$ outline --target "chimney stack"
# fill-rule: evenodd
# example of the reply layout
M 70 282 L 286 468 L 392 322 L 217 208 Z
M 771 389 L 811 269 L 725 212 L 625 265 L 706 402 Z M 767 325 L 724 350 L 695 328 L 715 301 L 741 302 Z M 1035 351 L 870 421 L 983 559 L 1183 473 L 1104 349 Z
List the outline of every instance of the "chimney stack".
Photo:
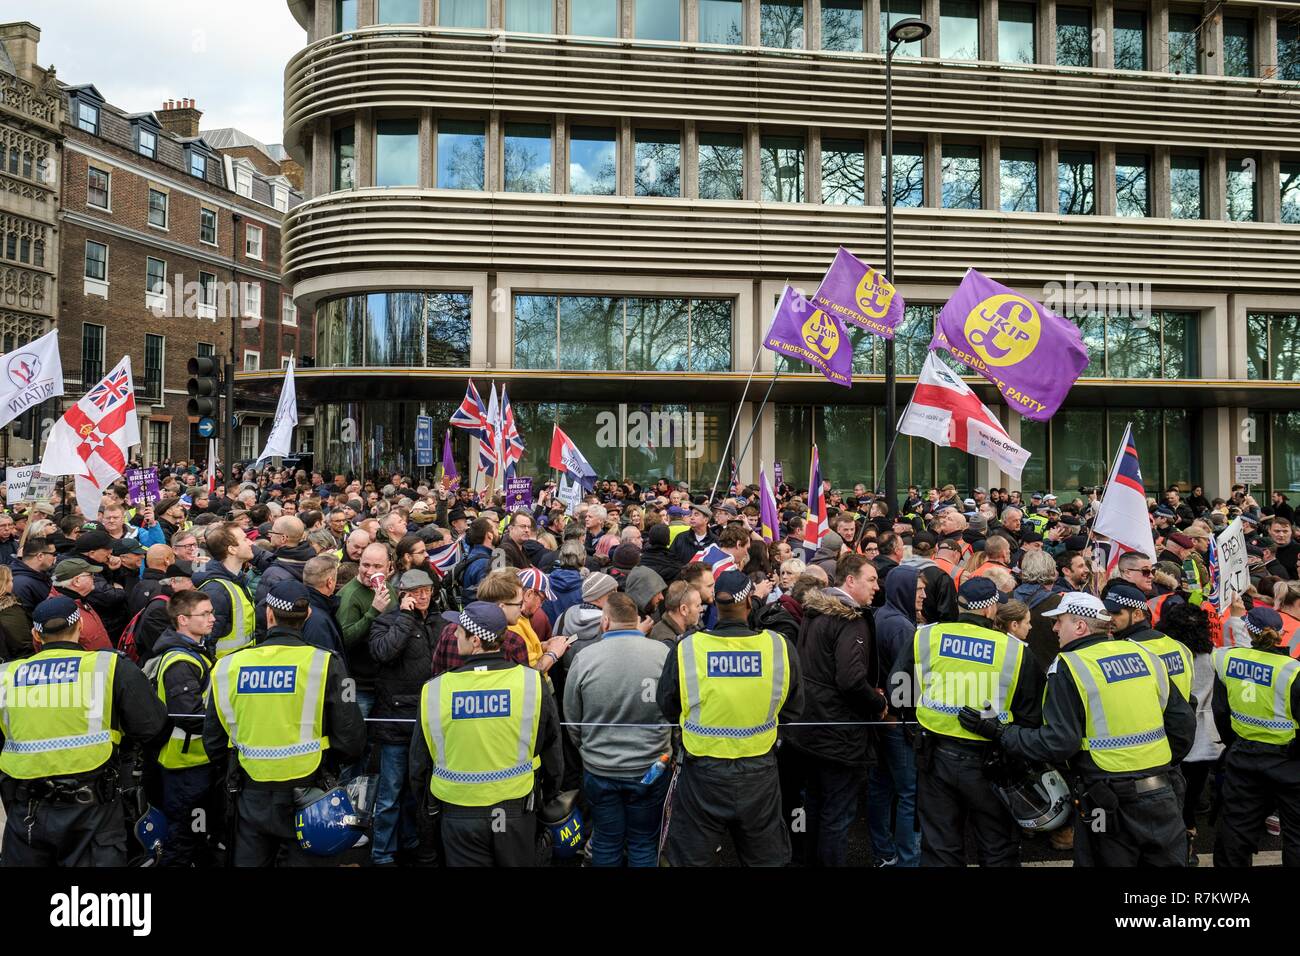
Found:
M 37 58 L 37 50 L 41 32 L 39 28 L 30 22 L 12 22 L 0 24 L 0 39 L 13 62 L 17 75 L 28 82 L 34 82 L 34 75 L 38 69 Z
M 194 99 L 183 98 L 179 100 L 169 99 L 158 113 L 159 123 L 164 129 L 180 137 L 193 138 L 199 135 L 201 112 L 196 108 Z

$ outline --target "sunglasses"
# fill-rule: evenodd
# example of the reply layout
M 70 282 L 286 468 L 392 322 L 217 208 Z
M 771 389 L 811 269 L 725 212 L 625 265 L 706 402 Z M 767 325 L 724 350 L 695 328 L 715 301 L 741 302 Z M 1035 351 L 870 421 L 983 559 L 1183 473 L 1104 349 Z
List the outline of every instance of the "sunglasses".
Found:
M 1144 568 L 1136 568 L 1130 569 L 1145 576 L 1153 576 L 1154 569 L 1150 567 Z

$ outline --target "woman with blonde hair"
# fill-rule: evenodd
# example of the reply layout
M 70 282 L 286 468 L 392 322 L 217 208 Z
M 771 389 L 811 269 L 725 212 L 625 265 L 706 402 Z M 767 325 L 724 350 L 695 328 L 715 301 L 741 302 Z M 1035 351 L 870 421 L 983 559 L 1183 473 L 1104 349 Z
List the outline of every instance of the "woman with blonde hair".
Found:
M 29 657 L 33 652 L 31 620 L 13 593 L 13 578 L 11 568 L 6 565 L 0 565 L 0 633 L 3 637 L 3 660 L 14 660 Z
M 995 618 L 995 624 L 998 629 L 1023 642 L 1027 642 L 1031 626 L 1031 614 L 1029 606 L 1025 602 L 1018 600 L 1010 600 L 998 606 Z

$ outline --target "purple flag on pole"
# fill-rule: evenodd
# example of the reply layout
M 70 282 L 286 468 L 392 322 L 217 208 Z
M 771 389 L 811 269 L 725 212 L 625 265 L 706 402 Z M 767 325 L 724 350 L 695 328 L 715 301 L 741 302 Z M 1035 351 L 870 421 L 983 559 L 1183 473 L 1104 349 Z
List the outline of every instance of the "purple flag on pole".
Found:
M 444 475 L 450 479 L 456 479 L 460 476 L 455 465 L 451 442 L 451 436 L 450 429 L 447 429 L 445 433 L 444 445 L 442 455 L 441 463 Z
M 944 348 L 996 386 L 1009 406 L 1025 418 L 1047 422 L 1063 402 L 1070 388 L 1088 364 L 1088 356 L 1077 325 L 1053 313 L 1039 303 L 969 268 L 959 287 L 940 312 L 930 349 Z
M 790 286 L 786 286 L 776 309 L 772 324 L 764 340 L 764 347 L 778 354 L 804 362 L 819 370 L 827 380 L 835 384 L 850 387 L 852 383 L 852 346 L 847 333 L 834 315 L 813 306 Z
M 834 314 L 843 320 L 886 339 L 893 339 L 896 328 L 904 317 L 905 301 L 882 275 L 841 246 L 812 300 L 816 306 Z

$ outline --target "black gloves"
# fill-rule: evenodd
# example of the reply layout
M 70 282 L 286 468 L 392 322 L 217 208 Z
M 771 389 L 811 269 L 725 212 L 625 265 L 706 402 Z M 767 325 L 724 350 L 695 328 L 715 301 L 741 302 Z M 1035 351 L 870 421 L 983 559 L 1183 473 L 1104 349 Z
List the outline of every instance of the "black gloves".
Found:
M 964 706 L 958 714 L 958 721 L 963 728 L 970 732 L 995 742 L 999 741 L 1005 729 L 1003 724 L 994 716 L 985 716 L 970 706 Z

